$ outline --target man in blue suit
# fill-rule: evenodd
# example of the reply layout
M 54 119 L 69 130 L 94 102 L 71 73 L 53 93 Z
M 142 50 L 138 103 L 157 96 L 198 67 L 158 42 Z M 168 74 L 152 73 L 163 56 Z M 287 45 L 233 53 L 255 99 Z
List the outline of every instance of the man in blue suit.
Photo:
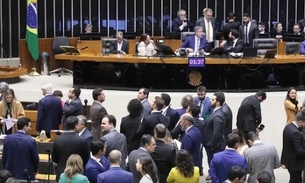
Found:
M 189 53 L 202 54 L 208 51 L 208 44 L 207 40 L 203 37 L 203 31 L 202 27 L 198 26 L 197 25 L 194 29 L 195 36 L 190 36 L 182 43 L 181 48 L 186 48 L 186 49 Z
M 89 180 L 90 183 L 97 183 L 97 178 L 98 174 L 102 173 L 110 169 L 110 164 L 108 160 L 104 155 L 105 155 L 105 143 L 104 141 L 100 139 L 95 139 L 97 140 L 92 141 L 90 149 L 91 151 L 91 156 L 86 165 L 85 170 L 85 174 Z
M 200 112 L 198 117 L 202 119 L 207 120 L 210 115 L 213 111 L 213 109 L 210 105 L 211 100 L 210 99 L 207 95 L 206 97 L 206 87 L 202 85 L 201 85 L 197 87 L 197 95 L 198 96 L 194 97 L 194 103 L 200 107 Z
M 64 111 L 63 125 L 64 129 L 66 129 L 65 124 L 65 119 L 69 117 L 70 116 L 77 116 L 82 114 L 82 103 L 79 97 L 81 93 L 81 90 L 78 88 L 71 88 L 68 93 L 68 97 L 69 99 L 65 102 L 63 111 Z
M 110 152 L 109 156 L 109 160 L 111 165 L 109 170 L 99 174 L 97 178 L 97 183 L 132 183 L 133 181 L 133 177 L 132 173 L 128 172 L 124 170 L 120 167 L 122 155 L 120 151 L 116 150 L 114 150 Z
M 247 169 L 247 163 L 245 157 L 237 153 L 236 150 L 238 147 L 238 143 L 240 139 L 240 137 L 236 134 L 229 134 L 227 143 L 228 147 L 227 149 L 221 152 L 214 154 L 214 156 L 210 164 L 209 174 L 213 183 L 223 183 L 228 177 L 228 175 L 230 171 L 233 166 L 239 166 L 245 169 Z
M 180 121 L 181 128 L 184 132 L 185 130 L 185 135 L 182 141 L 181 145 L 181 149 L 187 150 L 192 156 L 193 157 L 194 165 L 200 167 L 202 167 L 201 155 L 200 151 L 201 149 L 202 137 L 200 132 L 197 128 L 193 126 L 194 120 L 191 114 L 186 113 L 181 116 Z
M 28 176 L 32 179 L 30 180 L 35 180 L 35 176 L 38 170 L 39 159 L 37 145 L 36 141 L 27 134 L 31 129 L 31 123 L 29 118 L 23 117 L 18 119 L 17 123 L 17 127 L 18 131 L 16 133 L 6 136 L 4 141 L 2 158 L 3 168 L 9 170 L 14 178 L 19 179 L 25 179 L 24 175 L 23 173 L 25 169 L 28 171 Z
M 60 125 L 63 113 L 62 105 L 60 99 L 52 95 L 52 91 L 53 87 L 51 83 L 44 84 L 41 89 L 42 93 L 45 97 L 40 100 L 38 106 L 37 120 L 36 127 L 36 131 L 39 132 L 43 130 L 47 131 L 46 132 L 46 136 L 50 139 L 50 131 L 53 130 L 58 130 Z
M 78 115 L 77 117 L 79 121 L 78 122 L 77 126 L 76 127 L 77 132 L 79 136 L 85 139 L 89 147 L 90 147 L 91 143 L 93 139 L 93 137 L 91 133 L 86 127 L 87 119 L 86 117 L 82 115 Z

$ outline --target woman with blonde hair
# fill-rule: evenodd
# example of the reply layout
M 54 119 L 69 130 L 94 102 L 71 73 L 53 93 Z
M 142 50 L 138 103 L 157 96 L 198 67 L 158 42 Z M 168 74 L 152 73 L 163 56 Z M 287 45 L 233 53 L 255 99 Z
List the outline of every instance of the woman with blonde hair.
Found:
M 65 171 L 64 169 L 64 173 L 61 174 L 60 177 L 59 183 L 89 183 L 89 181 L 87 177 L 81 174 L 84 172 L 83 166 L 83 162 L 81 158 L 78 154 L 73 154 L 71 155 L 70 155 L 67 161 Z
M 22 105 L 21 102 L 16 99 L 15 94 L 13 89 L 7 89 L 3 94 L 2 100 L 0 103 L 0 116 L 2 127 L 2 133 L 9 134 L 15 133 L 17 131 L 16 124 L 11 128 L 9 129 L 7 129 L 4 121 L 6 119 L 12 119 L 13 122 L 16 123 L 18 118 L 25 117 L 25 113 Z

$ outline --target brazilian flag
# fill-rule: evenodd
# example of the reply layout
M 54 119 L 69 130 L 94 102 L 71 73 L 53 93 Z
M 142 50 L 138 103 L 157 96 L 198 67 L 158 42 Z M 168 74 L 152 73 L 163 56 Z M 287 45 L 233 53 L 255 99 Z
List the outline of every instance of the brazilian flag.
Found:
M 37 12 L 37 0 L 27 0 L 27 18 L 26 23 L 27 21 L 26 30 L 26 40 L 28 47 L 28 49 L 34 61 L 36 61 L 39 57 L 38 35 L 37 26 L 37 19 L 38 21 Z

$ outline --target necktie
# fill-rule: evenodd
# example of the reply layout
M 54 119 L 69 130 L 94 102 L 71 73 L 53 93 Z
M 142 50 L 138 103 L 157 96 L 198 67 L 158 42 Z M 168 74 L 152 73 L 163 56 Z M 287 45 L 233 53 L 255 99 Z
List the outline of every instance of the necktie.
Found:
M 196 37 L 197 41 L 196 49 L 195 53 L 199 53 L 200 41 L 200 40 L 201 39 L 197 38 Z
M 247 43 L 248 43 L 248 24 L 246 24 L 245 27 L 245 38 L 244 42 Z
M 203 117 L 202 113 L 203 111 L 203 100 L 200 100 L 199 104 L 200 110 L 199 117 Z
M 207 41 L 210 42 L 210 21 L 207 21 L 207 26 L 208 24 L 207 29 Z

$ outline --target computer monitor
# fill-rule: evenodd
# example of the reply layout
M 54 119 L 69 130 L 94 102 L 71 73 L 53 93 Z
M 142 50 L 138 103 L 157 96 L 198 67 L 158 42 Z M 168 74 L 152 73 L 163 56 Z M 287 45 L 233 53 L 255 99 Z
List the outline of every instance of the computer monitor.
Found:
M 283 41 L 286 42 L 303 42 L 304 40 L 304 35 L 300 35 L 288 34 L 283 34 L 282 37 L 283 37 Z
M 164 45 L 156 45 L 158 49 L 156 50 L 158 54 L 168 55 L 175 56 L 176 56 L 175 52 L 171 49 L 171 47 Z
M 252 58 L 257 57 L 257 53 L 258 49 L 256 48 L 249 47 L 245 47 L 243 50 L 243 58 Z
M 101 33 L 97 32 L 93 32 L 91 33 L 81 33 L 79 36 L 81 41 L 82 40 L 100 40 L 101 38 Z
M 175 39 L 180 40 L 181 38 L 181 33 L 179 32 L 167 32 L 165 33 L 164 34 L 164 38 L 167 39 Z
M 275 58 L 275 56 L 277 52 L 277 50 L 275 49 L 271 49 L 273 50 L 267 50 L 265 54 L 265 58 L 264 56 L 265 59 L 270 59 Z

